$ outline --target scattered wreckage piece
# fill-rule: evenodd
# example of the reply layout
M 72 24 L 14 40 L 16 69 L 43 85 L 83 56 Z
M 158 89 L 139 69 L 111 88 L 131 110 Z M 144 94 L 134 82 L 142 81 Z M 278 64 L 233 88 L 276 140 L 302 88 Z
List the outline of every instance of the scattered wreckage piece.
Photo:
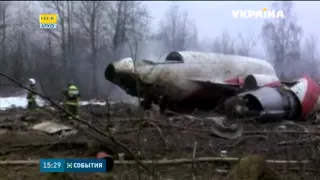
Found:
M 210 122 L 210 130 L 198 130 L 200 131 L 209 133 L 210 136 L 214 136 L 219 137 L 225 139 L 236 139 L 242 136 L 243 128 L 241 125 L 237 124 L 233 124 L 229 126 L 224 125 L 225 119 L 225 117 L 208 117 L 204 119 L 203 119 L 189 115 L 181 115 L 179 116 L 175 116 L 168 119 L 170 123 L 181 120 L 186 121 L 190 121 L 191 123 L 195 121 Z M 179 126 L 169 125 L 165 125 L 155 121 L 157 125 L 162 126 L 166 126 L 184 129 L 186 130 L 190 130 L 192 129 L 184 128 Z M 206 126 L 202 123 L 199 123 L 203 126 Z
M 280 129 L 285 130 L 289 127 L 287 126 L 291 127 L 289 126 L 293 127 L 297 127 L 294 129 L 299 129 L 303 131 L 304 132 L 310 132 L 310 130 L 306 127 L 300 124 L 296 123 L 292 121 L 284 121 L 280 124 L 282 125 L 277 126 L 276 129 Z
M 320 86 L 312 79 L 308 76 L 304 76 L 289 85 L 284 85 L 277 87 L 256 87 L 255 89 L 245 92 L 241 93 L 234 97 L 229 98 L 225 103 L 225 107 L 230 108 L 237 114 L 242 114 L 255 115 L 258 119 L 267 121 L 284 119 L 291 120 L 295 120 L 306 119 L 310 115 L 315 112 L 320 110 Z
M 280 85 L 280 82 L 272 65 L 263 60 L 248 57 L 215 53 L 209 53 L 186 51 L 177 52 L 169 52 L 163 62 L 154 62 L 146 60 L 142 60 L 135 62 L 130 58 L 125 58 L 109 64 L 105 70 L 105 78 L 126 91 L 129 95 L 143 98 L 141 105 L 146 109 L 150 109 L 152 103 L 159 105 L 162 112 L 166 109 L 174 111 L 179 111 L 199 109 L 209 110 L 214 108 L 228 97 L 233 96 L 243 91 L 243 86 L 251 89 L 250 85 L 267 86 L 271 87 Z
M 51 121 L 46 121 L 38 124 L 35 124 L 31 129 L 38 131 L 44 132 L 48 134 L 55 135 L 53 134 L 58 134 L 66 136 L 69 135 L 78 133 L 76 132 L 78 131 L 69 126 L 63 124 L 59 124 Z
M 218 137 L 226 139 L 236 139 L 242 136 L 243 128 L 241 125 L 235 124 L 234 124 L 229 127 L 223 126 L 216 124 L 214 124 L 211 128 L 212 135 L 218 136 Z

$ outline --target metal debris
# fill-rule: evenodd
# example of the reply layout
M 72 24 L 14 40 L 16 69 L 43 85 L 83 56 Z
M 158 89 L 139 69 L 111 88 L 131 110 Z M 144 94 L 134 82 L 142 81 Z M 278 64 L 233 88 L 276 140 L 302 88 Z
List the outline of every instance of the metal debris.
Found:
M 282 130 L 286 130 L 288 128 L 284 125 L 280 125 L 276 128 Z
M 235 124 L 234 124 L 229 127 L 219 125 L 215 124 L 211 127 L 212 136 L 213 135 L 223 138 L 228 139 L 236 139 L 240 137 L 241 137 L 243 131 L 243 127 L 241 125 Z
M 225 150 L 221 150 L 220 152 L 220 156 L 223 157 L 227 157 L 227 151 Z
M 76 133 L 77 131 L 71 127 L 68 126 L 63 124 L 59 124 L 51 121 L 47 121 L 40 123 L 33 126 L 31 129 L 38 131 L 44 132 L 50 134 L 61 134 L 68 135 Z
M 207 117 L 206 119 L 214 121 L 213 122 L 213 123 L 221 126 L 224 126 L 224 123 L 226 119 L 226 117 L 222 116 L 220 117 Z

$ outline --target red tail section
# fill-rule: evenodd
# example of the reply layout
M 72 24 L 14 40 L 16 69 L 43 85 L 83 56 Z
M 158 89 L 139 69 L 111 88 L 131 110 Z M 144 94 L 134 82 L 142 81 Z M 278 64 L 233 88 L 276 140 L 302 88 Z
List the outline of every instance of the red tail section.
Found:
M 320 110 L 319 102 L 320 103 L 319 99 L 320 93 L 320 87 L 312 78 L 308 76 L 303 76 L 305 77 L 300 78 L 296 84 L 290 88 L 292 92 L 294 92 L 301 104 L 302 112 L 302 117 L 304 117 L 315 111 Z

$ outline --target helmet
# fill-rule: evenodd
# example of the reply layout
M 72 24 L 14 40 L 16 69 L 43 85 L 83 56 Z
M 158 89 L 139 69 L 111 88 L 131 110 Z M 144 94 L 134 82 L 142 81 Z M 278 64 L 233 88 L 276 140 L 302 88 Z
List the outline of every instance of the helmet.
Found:
M 36 80 L 32 78 L 30 78 L 29 81 L 31 84 L 36 84 Z

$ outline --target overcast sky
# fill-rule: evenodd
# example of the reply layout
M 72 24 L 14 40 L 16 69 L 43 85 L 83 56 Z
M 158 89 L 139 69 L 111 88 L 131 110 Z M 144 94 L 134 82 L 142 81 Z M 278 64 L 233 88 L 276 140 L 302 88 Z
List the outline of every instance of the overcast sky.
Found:
M 233 35 L 237 35 L 239 32 L 260 34 L 261 27 L 264 21 L 263 19 L 237 19 L 233 18 L 231 11 L 241 9 L 253 10 L 254 9 L 258 10 L 266 7 L 271 9 L 272 1 L 227 1 L 223 2 L 211 1 L 180 1 L 175 3 L 179 4 L 181 8 L 189 12 L 189 16 L 195 20 L 198 28 L 199 36 L 203 38 L 209 38 L 220 34 L 225 29 Z M 312 34 L 316 35 L 320 33 L 320 18 L 318 10 L 320 6 L 320 2 L 312 1 L 299 1 L 294 3 L 294 11 L 297 15 L 299 24 L 303 27 L 304 35 L 308 35 Z M 167 1 L 149 1 L 145 2 L 149 7 L 154 20 L 154 26 L 156 26 L 165 13 L 168 8 L 173 2 Z

